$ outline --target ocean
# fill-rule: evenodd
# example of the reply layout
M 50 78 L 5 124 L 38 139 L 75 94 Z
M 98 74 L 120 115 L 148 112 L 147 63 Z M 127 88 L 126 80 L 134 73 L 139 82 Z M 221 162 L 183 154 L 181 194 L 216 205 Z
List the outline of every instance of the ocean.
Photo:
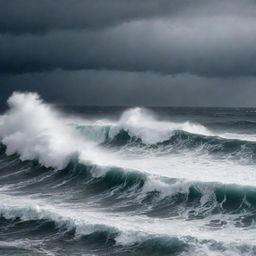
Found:
M 46 103 L 35 93 L 14 93 L 8 100 L 6 109 L 0 113 L 0 255 L 57 256 L 134 256 L 190 255 L 197 256 L 203 255 L 217 256 L 256 255 L 256 108 L 242 108 L 128 107 L 63 106 Z

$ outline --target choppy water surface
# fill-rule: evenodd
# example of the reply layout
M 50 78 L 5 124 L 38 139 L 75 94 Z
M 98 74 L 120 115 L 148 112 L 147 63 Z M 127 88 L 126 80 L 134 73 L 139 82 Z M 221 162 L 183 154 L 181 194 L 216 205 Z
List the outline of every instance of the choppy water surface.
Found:
M 256 126 L 256 109 L 165 108 L 71 107 L 57 108 L 42 101 L 38 95 L 29 93 L 14 93 L 8 101 L 8 110 L 0 115 L 0 255 L 133 255 L 143 256 L 160 255 L 256 255 Z

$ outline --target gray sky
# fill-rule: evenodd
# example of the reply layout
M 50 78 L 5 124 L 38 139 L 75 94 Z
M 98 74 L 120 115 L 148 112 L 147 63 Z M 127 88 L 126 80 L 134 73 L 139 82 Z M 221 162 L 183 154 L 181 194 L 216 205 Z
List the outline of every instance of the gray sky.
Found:
M 211 106 L 256 106 L 256 0 L 250 0 L 133 0 L 0 0 L 0 100 L 2 104 L 13 90 L 28 91 L 38 91 L 46 100 L 71 104 L 98 105 L 146 105 Z

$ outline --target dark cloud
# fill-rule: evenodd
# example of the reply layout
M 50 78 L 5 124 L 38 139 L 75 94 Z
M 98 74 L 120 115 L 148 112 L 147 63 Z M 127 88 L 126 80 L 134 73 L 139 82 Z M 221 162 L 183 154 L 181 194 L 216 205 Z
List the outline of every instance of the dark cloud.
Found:
M 0 0 L 0 100 L 4 102 L 13 90 L 38 91 L 45 99 L 73 104 L 106 105 L 154 105 L 255 106 L 254 99 L 256 92 L 256 0 L 96 0 Z
M 17 36 L 5 35 L 0 35 L 0 72 L 5 73 L 20 73 L 44 71 L 57 69 L 70 70 L 79 70 L 88 69 L 154 72 L 165 74 L 173 74 L 188 73 L 203 76 L 219 77 L 238 76 L 256 76 L 256 48 L 255 44 L 256 38 L 256 18 L 252 18 L 214 17 L 192 18 L 176 18 L 131 22 L 99 32 L 95 31 L 56 31 L 43 35 L 36 36 L 32 35 Z
M 183 4 L 190 4 L 190 1 L 184 0 L 182 4 L 180 0 L 161 0 L 157 1 L 151 0 L 83 0 L 29 0 L 24 1 L 18 0 L 0 0 L 0 32 L 19 33 L 41 33 L 52 30 L 61 29 L 74 29 L 99 28 L 118 24 L 127 21 L 155 16 L 159 16 L 177 11 L 185 5 Z
M 25 91 L 37 91 L 45 100 L 57 103 L 64 103 L 74 105 L 126 105 L 131 106 L 135 105 L 158 106 L 222 106 L 229 107 L 234 106 L 241 107 L 256 106 L 255 96 L 256 94 L 256 78 L 252 77 L 244 78 L 228 78 L 224 79 L 216 78 L 204 78 L 186 74 L 175 76 L 162 76 L 158 74 L 129 72 L 105 71 L 100 71 L 93 70 L 89 71 L 60 71 L 37 73 L 0 77 L 1 90 L 0 101 L 5 105 L 6 99 L 14 90 Z
M 224 0 L 220 1 L 206 0 L 115 0 L 0 0 L 0 33 L 42 33 L 53 30 L 62 29 L 85 29 L 102 28 L 107 26 L 111 26 L 130 21 L 151 18 L 156 18 L 173 15 L 186 15 L 203 16 L 215 15 L 256 16 L 256 5 L 254 0 Z

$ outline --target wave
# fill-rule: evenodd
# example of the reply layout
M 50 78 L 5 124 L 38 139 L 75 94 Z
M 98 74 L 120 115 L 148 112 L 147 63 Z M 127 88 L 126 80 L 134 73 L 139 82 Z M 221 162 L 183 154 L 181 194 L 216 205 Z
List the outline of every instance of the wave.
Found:
M 226 138 L 218 136 L 208 136 L 196 134 L 192 134 L 184 131 L 176 130 L 172 132 L 172 134 L 167 140 L 153 144 L 145 144 L 140 137 L 132 135 L 128 130 L 120 129 L 113 134 L 111 126 L 97 127 L 97 135 L 94 134 L 95 127 L 87 126 L 80 126 L 76 128 L 88 139 L 88 133 L 92 139 L 97 140 L 102 147 L 113 149 L 120 150 L 126 153 L 134 152 L 134 154 L 154 154 L 157 156 L 172 154 L 181 154 L 188 153 L 200 155 L 210 155 L 218 159 L 227 159 L 228 161 L 232 160 L 246 164 L 254 164 L 256 159 L 256 142 L 247 140 L 229 139 L 229 134 L 225 134 Z
M 94 122 L 88 122 L 85 124 L 73 124 L 83 135 L 91 139 L 99 142 L 103 142 L 108 139 L 111 140 L 118 136 L 127 140 L 131 138 L 136 139 L 147 145 L 152 145 L 161 143 L 169 140 L 176 132 L 208 137 L 217 137 L 221 139 L 225 139 L 245 141 L 252 142 L 256 142 L 256 136 L 252 134 L 235 133 L 225 132 L 225 128 L 223 132 L 216 132 L 198 123 L 194 123 L 189 121 L 183 122 L 177 122 L 158 120 L 154 113 L 144 108 L 135 108 L 124 111 L 119 120 L 115 122 L 107 120 L 98 120 Z M 255 122 L 243 121 L 226 121 L 227 127 L 237 125 L 248 125 L 255 126 Z M 220 123 L 213 123 L 218 126 Z M 215 126 L 212 123 L 211 126 Z
M 99 220 L 92 217 L 93 215 L 89 213 L 86 220 L 77 218 L 68 211 L 57 209 L 46 208 L 38 206 L 17 207 L 15 204 L 11 206 L 3 205 L 0 208 L 0 229 L 5 228 L 5 233 L 1 237 L 10 236 L 16 238 L 23 234 L 29 239 L 41 240 L 43 238 L 47 235 L 52 240 L 63 240 L 69 244 L 83 243 L 92 249 L 100 248 L 105 249 L 109 247 L 116 247 L 116 249 L 121 249 L 122 253 L 126 250 L 131 253 L 142 253 L 146 255 L 153 255 L 157 252 L 161 252 L 164 254 L 168 254 L 185 250 L 187 246 L 183 241 L 177 238 L 153 235 L 127 229 L 119 229 L 114 226 L 97 223 Z M 33 201 L 27 201 L 26 205 L 33 203 Z
M 51 244 L 61 244 L 65 249 L 59 251 L 59 255 L 67 255 L 74 254 L 77 249 L 86 250 L 88 254 L 97 252 L 97 255 L 109 255 L 107 251 L 111 250 L 111 255 L 154 255 L 161 253 L 161 255 L 166 255 L 175 254 L 187 251 L 188 245 L 177 238 L 167 237 L 146 237 L 142 240 L 135 241 L 133 244 L 117 244 L 118 238 L 118 231 L 113 230 L 101 227 L 86 233 L 77 237 L 76 232 L 77 227 L 71 228 L 67 226 L 67 223 L 61 227 L 59 223 L 50 219 L 43 219 L 23 220 L 22 217 L 16 217 L 12 220 L 3 218 L 0 218 L 2 226 L 5 226 L 5 236 L 9 235 L 9 237 L 15 238 L 14 232 L 27 237 L 25 240 L 15 240 L 15 242 L 0 242 L 0 250 L 7 249 L 16 249 L 16 254 L 21 249 L 26 252 L 36 251 L 38 254 L 48 252 L 51 248 Z M 39 242 L 47 235 L 51 241 Z M 40 246 L 40 250 L 36 249 Z
M 100 127 L 82 126 L 78 126 L 77 129 L 86 136 L 99 142 L 102 146 L 127 147 L 137 147 L 141 149 L 159 151 L 159 153 L 177 153 L 181 151 L 195 150 L 198 152 L 210 154 L 216 154 L 235 159 L 246 158 L 250 160 L 254 160 L 256 156 L 256 143 L 253 141 L 233 139 L 229 139 L 227 133 L 225 134 L 227 138 L 216 136 L 208 136 L 189 133 L 182 130 L 178 130 L 172 131 L 172 134 L 165 140 L 161 142 L 157 142 L 156 144 L 145 144 L 141 138 L 131 134 L 128 130 L 121 129 L 113 134 L 112 128 L 109 126 Z
M 103 146 L 110 146 L 129 147 L 136 147 L 148 150 L 156 149 L 161 153 L 180 153 L 180 151 L 195 151 L 208 154 L 216 154 L 231 159 L 243 159 L 254 160 L 256 149 L 256 136 L 253 134 L 244 134 L 225 132 L 221 132 L 217 133 L 210 130 L 202 125 L 189 122 L 178 123 L 167 121 L 161 121 L 157 120 L 152 113 L 145 109 L 139 108 L 134 108 L 123 113 L 119 121 L 115 123 L 107 121 L 99 120 L 95 122 L 82 125 L 74 125 L 77 130 L 86 138 L 95 141 Z M 244 124 L 246 121 L 240 121 Z
M 16 199 L 8 197 L 4 199 L 0 208 L 0 229 L 6 230 L 0 235 L 5 241 L 7 236 L 15 241 L 23 234 L 29 240 L 33 241 L 33 247 L 27 247 L 26 250 L 34 250 L 38 244 L 41 250 L 50 251 L 58 244 L 62 251 L 58 251 L 58 255 L 67 255 L 77 249 L 85 249 L 90 252 L 96 252 L 100 255 L 108 255 L 106 251 L 111 250 L 111 255 L 144 255 L 174 255 L 178 254 L 193 255 L 200 253 L 206 249 L 214 255 L 218 255 L 224 251 L 227 255 L 237 253 L 245 256 L 250 250 L 254 250 L 255 246 L 248 245 L 245 243 L 232 243 L 230 237 L 222 238 L 217 236 L 217 230 L 215 233 L 214 238 L 201 228 L 193 231 L 190 235 L 181 229 L 189 230 L 193 227 L 194 223 L 188 222 L 184 224 L 175 219 L 171 226 L 178 228 L 175 232 L 163 222 L 149 223 L 147 218 L 143 217 L 131 217 L 116 219 L 114 215 L 103 215 L 98 212 L 82 212 L 77 207 L 74 214 L 68 206 L 69 205 L 56 208 L 44 203 L 44 206 L 38 205 L 39 201 L 24 199 L 20 202 Z M 24 249 L 24 244 L 19 239 L 19 243 L 10 242 L 0 243 L 0 250 L 5 247 L 16 247 Z M 136 230 L 139 221 L 143 231 Z M 244 230 L 239 230 L 240 234 L 244 234 Z M 235 231 L 229 227 L 230 233 Z M 223 233 L 223 227 L 219 231 Z M 177 233 L 176 237 L 173 233 Z
M 0 137 L 1 141 L 6 147 L 6 151 L 7 155 L 18 154 L 22 161 L 29 160 L 36 160 L 45 167 L 52 167 L 56 169 L 61 169 L 65 168 L 72 158 L 76 155 L 86 156 L 86 161 L 93 161 L 97 162 L 99 155 L 103 155 L 97 149 L 94 144 L 81 137 L 78 132 L 68 126 L 67 121 L 62 115 L 51 106 L 44 103 L 36 93 L 19 93 L 15 92 L 8 100 L 9 109 L 5 114 L 0 117 Z
M 81 131 L 84 135 L 91 139 L 103 142 L 107 139 L 113 139 L 117 136 L 122 137 L 127 137 L 136 138 L 145 144 L 149 144 L 150 145 L 163 142 L 167 140 L 172 136 L 174 131 L 182 131 L 194 134 L 197 134 L 209 136 L 212 135 L 212 132 L 202 125 L 189 122 L 178 123 L 167 121 L 163 121 L 157 120 L 153 113 L 146 109 L 137 107 L 129 110 L 124 111 L 119 120 L 115 123 L 106 121 L 106 125 L 102 122 L 97 121 L 93 123 L 85 125 L 76 125 L 77 129 Z
M 44 195 L 58 201 L 84 203 L 99 208 L 111 208 L 113 212 L 118 212 L 144 214 L 151 217 L 165 218 L 183 216 L 188 220 L 200 218 L 206 218 L 209 216 L 217 216 L 218 214 L 233 215 L 234 225 L 239 226 L 251 226 L 256 220 L 256 188 L 254 187 L 210 182 L 188 181 L 175 178 L 165 178 L 134 171 L 113 167 L 104 168 L 104 173 L 99 166 L 91 165 L 85 165 L 75 161 L 70 162 L 65 169 L 57 171 L 51 168 L 44 168 L 37 163 L 28 161 L 26 162 L 17 161 L 18 157 L 13 157 L 14 162 L 10 162 L 9 156 L 6 160 L 10 165 L 5 165 L 3 160 L 0 165 L 0 184 L 4 185 L 1 191 L 17 191 L 17 194 L 37 194 Z M 101 172 L 101 176 L 95 176 L 96 172 Z M 7 168 L 8 172 L 1 172 Z

